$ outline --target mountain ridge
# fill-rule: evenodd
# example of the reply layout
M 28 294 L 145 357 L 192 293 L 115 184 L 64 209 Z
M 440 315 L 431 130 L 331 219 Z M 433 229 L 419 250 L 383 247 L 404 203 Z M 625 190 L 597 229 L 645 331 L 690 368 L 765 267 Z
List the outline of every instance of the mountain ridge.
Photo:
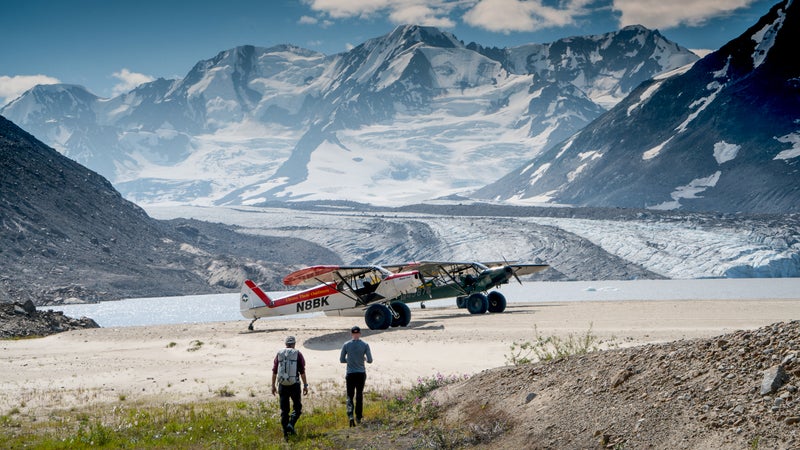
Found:
M 477 198 L 522 202 L 554 203 L 581 206 L 702 210 L 708 211 L 774 213 L 799 211 L 800 191 L 796 188 L 799 173 L 798 122 L 800 115 L 800 64 L 789 56 L 792 44 L 798 39 L 798 4 L 782 2 L 740 36 L 684 71 L 661 77 L 642 84 L 614 108 L 566 141 L 544 152 L 523 166 L 475 193 Z
M 289 45 L 269 47 L 239 46 L 197 63 L 182 80 L 155 80 L 110 100 L 73 95 L 69 106 L 34 97 L 30 91 L 0 110 L 3 114 L 50 145 L 108 178 L 128 198 L 139 203 L 252 204 L 270 200 L 345 199 L 368 203 L 405 204 L 479 188 L 580 129 L 624 96 L 628 87 L 697 57 L 653 31 L 635 26 L 593 37 L 569 38 L 552 43 L 507 49 L 508 58 L 464 43 L 451 34 L 434 28 L 409 25 L 369 40 L 344 53 L 328 56 Z M 474 165 L 491 160 L 491 170 L 464 171 L 463 164 Z M 605 68 L 589 69 L 602 58 Z M 74 115 L 83 109 L 95 115 Z

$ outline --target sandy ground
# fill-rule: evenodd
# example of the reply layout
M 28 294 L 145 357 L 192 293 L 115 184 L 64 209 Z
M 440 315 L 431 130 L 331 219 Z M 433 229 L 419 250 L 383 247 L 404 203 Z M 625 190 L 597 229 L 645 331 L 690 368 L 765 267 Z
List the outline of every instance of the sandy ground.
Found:
M 368 366 L 368 389 L 383 391 L 414 385 L 420 377 L 467 375 L 508 364 L 512 344 L 534 340 L 534 326 L 542 336 L 594 333 L 600 340 L 620 346 L 715 336 L 736 330 L 751 329 L 781 321 L 800 319 L 800 300 L 776 300 L 628 301 L 510 304 L 505 313 L 474 316 L 456 307 L 415 309 L 409 327 L 377 331 L 367 330 L 361 317 L 323 317 L 258 321 L 253 332 L 247 332 L 247 321 L 140 327 L 105 328 L 68 332 L 39 339 L 0 341 L 0 415 L 19 407 L 42 411 L 109 401 L 153 400 L 194 401 L 216 397 L 221 391 L 234 392 L 236 397 L 270 397 L 270 371 L 273 357 L 287 335 L 295 335 L 307 362 L 307 373 L 312 395 L 343 390 L 344 365 L 338 362 L 341 345 L 350 338 L 349 327 L 356 324 L 364 328 L 363 338 L 371 347 L 375 362 Z

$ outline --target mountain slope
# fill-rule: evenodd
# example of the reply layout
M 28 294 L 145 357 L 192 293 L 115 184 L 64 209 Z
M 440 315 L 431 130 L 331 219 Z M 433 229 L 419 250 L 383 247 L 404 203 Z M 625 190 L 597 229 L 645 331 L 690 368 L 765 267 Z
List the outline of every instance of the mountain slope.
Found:
M 125 297 L 180 295 L 215 292 L 236 287 L 246 275 L 278 280 L 286 264 L 302 264 L 311 261 L 339 261 L 331 252 L 299 240 L 241 236 L 226 227 L 184 220 L 167 222 L 153 220 L 141 208 L 126 200 L 100 175 L 61 155 L 0 115 L 0 267 L 4 268 L 0 281 L 0 302 L 33 300 L 37 304 L 46 304 L 76 298 L 85 301 L 107 300 Z
M 0 110 L 6 116 L 68 156 L 106 176 L 127 199 L 141 203 L 254 204 L 268 200 L 345 199 L 382 204 L 403 204 L 479 188 L 577 131 L 621 99 L 643 80 L 697 59 L 691 52 L 642 27 L 629 27 L 616 32 L 506 49 L 487 49 L 475 44 L 465 45 L 452 35 L 434 28 L 408 25 L 366 42 L 345 53 L 329 56 L 288 45 L 266 48 L 243 46 L 221 52 L 213 58 L 199 62 L 180 80 L 156 80 L 112 99 L 101 99 L 74 85 L 38 86 Z
M 777 5 L 744 34 L 685 70 L 644 83 L 613 109 L 566 141 L 552 148 L 496 182 L 478 191 L 475 197 L 522 202 L 542 202 L 581 205 L 644 208 L 759 212 L 764 213 L 800 211 L 800 125 L 800 61 L 792 54 L 794 44 L 800 37 L 800 5 L 789 1 Z

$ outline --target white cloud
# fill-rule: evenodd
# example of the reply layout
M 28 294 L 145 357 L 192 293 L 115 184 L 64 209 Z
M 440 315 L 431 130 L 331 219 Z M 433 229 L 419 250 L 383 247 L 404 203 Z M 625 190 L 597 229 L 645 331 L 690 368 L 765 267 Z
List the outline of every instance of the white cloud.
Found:
M 399 24 L 413 24 L 425 26 L 431 26 L 443 28 L 452 28 L 456 24 L 447 16 L 447 12 L 436 10 L 427 5 L 421 4 L 410 4 L 393 9 L 390 13 L 389 18 L 392 23 Z
M 298 21 L 299 24 L 309 25 L 313 25 L 319 23 L 318 19 L 315 18 L 310 16 L 304 15 Z
M 578 18 L 589 14 L 587 6 L 592 0 L 575 0 L 563 2 L 559 7 L 552 7 L 544 5 L 541 0 L 482 0 L 464 14 L 464 21 L 473 26 L 483 28 L 491 31 L 507 33 L 524 31 L 529 32 L 554 27 L 560 27 L 575 24 Z
M 662 0 L 613 0 L 612 9 L 621 13 L 620 26 L 634 25 L 638 24 L 650 28 L 666 29 L 682 25 L 698 26 L 713 18 L 726 15 L 735 10 L 749 5 L 756 0 L 717 0 L 713 1 L 679 0 L 666 1 Z
M 463 21 L 470 25 L 491 31 L 507 33 L 519 31 L 533 31 L 550 27 L 559 27 L 576 23 L 577 18 L 588 15 L 588 6 L 597 0 L 564 0 L 556 7 L 547 6 L 542 3 L 546 0 L 352 0 L 302 0 L 312 10 L 335 19 L 348 18 L 368 18 L 384 14 L 391 22 L 397 24 L 414 24 L 447 28 L 455 28 L 454 12 L 463 12 Z
M 341 18 L 358 17 L 365 18 L 384 10 L 389 9 L 392 5 L 400 2 L 389 0 L 373 0 L 369 1 L 357 0 L 303 0 L 304 3 L 310 6 L 312 10 L 325 13 L 334 18 Z
M 323 20 L 315 17 L 304 15 L 298 20 L 298 24 L 305 25 L 319 25 L 323 28 L 330 27 L 334 22 L 328 19 Z
M 375 0 L 366 1 L 362 0 L 303 0 L 312 10 L 335 19 L 350 18 L 368 18 L 380 15 L 386 15 L 391 22 L 397 24 L 413 24 L 446 28 L 451 28 L 456 25 L 449 16 L 452 11 L 462 3 L 460 0 Z
M 114 86 L 112 90 L 112 96 L 116 96 L 130 91 L 140 85 L 154 80 L 153 77 L 143 74 L 129 71 L 127 68 L 124 68 L 118 72 L 113 73 L 113 77 L 118 78 L 121 82 Z
M 3 106 L 15 99 L 34 86 L 41 84 L 57 84 L 62 82 L 59 79 L 41 74 L 38 75 L 0 76 L 0 106 Z

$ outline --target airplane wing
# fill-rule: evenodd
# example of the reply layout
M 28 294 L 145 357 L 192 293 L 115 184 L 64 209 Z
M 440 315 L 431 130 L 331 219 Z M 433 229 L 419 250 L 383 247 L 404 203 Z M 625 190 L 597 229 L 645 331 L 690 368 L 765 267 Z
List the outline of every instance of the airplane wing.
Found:
M 284 285 L 290 286 L 313 285 L 330 282 L 336 282 L 343 278 L 355 277 L 375 271 L 380 270 L 375 266 L 349 266 L 327 265 L 318 265 L 304 268 L 291 273 L 283 278 Z
M 479 272 L 487 267 L 492 268 L 504 266 L 510 266 L 517 275 L 528 275 L 542 271 L 550 266 L 546 264 L 518 264 L 515 262 L 499 261 L 487 262 L 448 262 L 422 261 L 418 262 L 395 265 L 382 265 L 382 267 L 392 272 L 398 272 L 404 270 L 418 270 L 423 277 L 430 278 L 445 274 L 454 274 L 469 270 L 473 270 Z M 480 265 L 485 266 L 481 269 Z
M 519 276 L 530 275 L 544 270 L 550 267 L 549 265 L 545 264 L 508 264 L 513 269 L 515 274 Z
M 446 273 L 453 274 L 461 272 L 468 269 L 478 269 L 473 262 L 447 262 L 425 261 L 418 262 L 395 265 L 382 265 L 380 266 L 394 273 L 406 270 L 417 270 L 424 278 L 432 278 Z

